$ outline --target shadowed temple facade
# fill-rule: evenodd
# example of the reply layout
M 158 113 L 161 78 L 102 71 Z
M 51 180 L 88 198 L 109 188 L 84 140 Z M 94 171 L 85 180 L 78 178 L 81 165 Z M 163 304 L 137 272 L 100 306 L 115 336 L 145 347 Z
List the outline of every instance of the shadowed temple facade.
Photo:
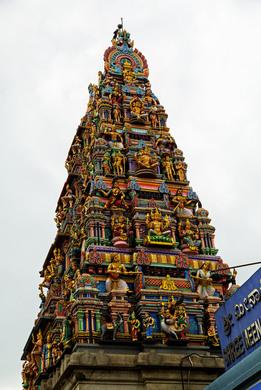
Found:
M 112 45 L 104 52 L 104 71 L 98 71 L 98 84 L 90 84 L 87 110 L 77 130 L 65 163 L 68 175 L 57 204 L 56 215 L 57 234 L 40 272 L 42 278 L 39 287 L 41 303 L 39 312 L 23 353 L 22 387 L 29 390 L 70 389 L 158 389 L 202 389 L 224 371 L 221 357 L 214 315 L 221 302 L 234 288 L 235 277 L 217 254 L 214 242 L 214 230 L 207 210 L 203 208 L 187 177 L 187 165 L 182 151 L 177 145 L 167 126 L 167 113 L 152 90 L 146 58 L 135 48 L 129 34 L 119 25 L 113 36 Z

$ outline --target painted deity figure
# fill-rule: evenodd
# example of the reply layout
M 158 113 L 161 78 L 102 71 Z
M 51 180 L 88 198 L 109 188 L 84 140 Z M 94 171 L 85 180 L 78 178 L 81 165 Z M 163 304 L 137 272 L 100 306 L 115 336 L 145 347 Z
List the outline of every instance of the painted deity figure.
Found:
M 107 272 L 109 275 L 106 281 L 106 289 L 109 293 L 112 290 L 128 291 L 129 289 L 127 283 L 119 277 L 123 274 L 127 274 L 127 272 L 126 267 L 122 264 L 121 264 L 119 255 L 116 253 L 112 256 L 112 260 L 107 269 Z
M 111 158 L 109 152 L 105 152 L 103 156 L 102 164 L 103 172 L 105 176 L 110 174 L 111 172 Z
M 112 216 L 111 225 L 112 227 L 113 237 L 123 241 L 127 241 L 127 223 L 126 218 L 122 215 L 118 215 L 120 216 Z
M 159 163 L 158 159 L 156 155 L 152 155 L 151 152 L 150 148 L 148 146 L 144 146 L 137 154 L 136 152 L 135 158 L 139 167 L 141 168 L 154 169 L 158 167 Z
M 150 215 L 148 212 L 146 219 L 146 225 L 148 229 L 148 235 L 151 236 L 170 236 L 171 232 L 170 227 L 170 220 L 168 215 L 166 213 L 166 216 L 162 220 L 162 215 L 160 211 L 156 207 L 155 211 L 151 210 Z
M 158 124 L 157 109 L 156 106 L 153 106 L 150 111 L 149 116 L 149 118 L 151 122 L 152 127 L 155 128 L 159 125 Z
M 177 290 L 177 287 L 174 282 L 170 277 L 170 275 L 166 275 L 166 277 L 162 280 L 161 284 L 160 289 L 172 291 Z
M 117 181 L 113 181 L 112 187 L 111 190 L 108 191 L 100 190 L 106 197 L 109 197 L 109 199 L 107 203 L 105 204 L 104 208 L 107 209 L 113 207 L 121 207 L 128 208 L 128 205 L 125 200 L 125 195 L 118 185 Z
M 182 246 L 184 247 L 184 252 L 187 251 L 186 249 L 187 247 L 189 252 L 190 251 L 196 253 L 198 253 L 200 245 L 201 245 L 201 241 L 199 238 L 198 230 L 196 226 L 192 226 L 192 225 L 189 219 L 187 218 L 184 227 L 184 221 L 180 221 L 178 227 L 178 231 Z
M 76 136 L 73 143 L 71 148 L 72 150 L 73 155 L 79 155 L 81 151 L 81 138 L 80 140 L 79 136 Z
M 110 137 L 110 141 L 109 143 L 112 148 L 121 149 L 123 149 L 123 139 L 121 134 L 116 131 L 115 125 L 111 125 L 113 126 L 111 128 L 107 127 L 104 129 L 104 133 L 109 135 Z
M 210 269 L 210 263 L 208 262 L 204 262 L 200 269 L 198 270 L 196 275 L 194 278 L 196 279 L 197 285 L 196 291 L 198 292 L 200 298 L 203 299 L 209 296 L 213 296 L 215 291 L 215 289 L 212 285 L 212 281 Z
M 152 339 L 153 334 L 153 330 L 155 326 L 155 321 L 153 317 L 147 312 L 146 312 L 144 316 L 143 323 L 144 329 L 145 327 L 145 332 L 146 338 L 147 340 Z
M 175 172 L 174 167 L 169 155 L 166 155 L 164 159 L 163 160 L 162 165 L 165 173 L 168 179 L 168 180 L 173 181 L 174 179 Z
M 113 164 L 114 174 L 116 174 L 118 176 L 124 175 L 125 171 L 126 158 L 119 150 L 118 152 L 113 154 Z
M 126 60 L 125 60 L 122 66 L 122 71 L 124 82 L 127 84 L 132 84 L 135 80 L 135 73 L 134 73 L 132 65 L 130 61 Z
M 172 199 L 172 203 L 173 202 L 175 206 L 173 211 L 176 216 L 181 217 L 188 216 L 192 216 L 193 214 L 192 210 L 188 207 L 192 202 L 192 200 L 188 200 L 187 197 L 184 196 L 181 189 L 178 189 L 176 193 Z
M 131 337 L 132 341 L 138 341 L 138 337 L 139 337 L 141 323 L 140 323 L 139 319 L 136 318 L 135 312 L 132 312 L 129 317 L 130 326 L 131 330 L 130 328 Z

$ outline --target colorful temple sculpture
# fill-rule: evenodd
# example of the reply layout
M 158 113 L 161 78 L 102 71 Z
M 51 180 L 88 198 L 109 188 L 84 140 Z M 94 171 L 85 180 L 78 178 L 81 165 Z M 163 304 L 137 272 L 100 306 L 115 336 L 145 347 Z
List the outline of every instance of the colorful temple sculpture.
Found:
M 219 354 L 219 343 L 216 331 L 214 313 L 224 298 L 234 278 L 227 266 L 217 254 L 214 239 L 215 228 L 210 224 L 209 212 L 203 208 L 188 180 L 185 158 L 167 126 L 167 115 L 157 96 L 153 92 L 148 78 L 149 71 L 146 59 L 134 46 L 129 34 L 119 25 L 113 36 L 112 45 L 104 53 L 104 71 L 98 72 L 98 84 L 89 84 L 89 103 L 74 138 L 65 163 L 68 175 L 57 205 L 55 220 L 57 227 L 57 234 L 40 272 L 42 279 L 39 285 L 40 310 L 24 350 L 22 377 L 23 388 L 31 390 L 42 389 L 75 389 L 61 382 L 65 370 L 74 355 L 94 352 L 95 360 L 100 352 L 112 346 L 114 352 L 123 348 L 141 352 L 150 358 L 158 349 L 165 357 L 182 350 L 185 356 L 192 351 L 214 357 L 213 364 L 209 364 L 208 380 L 205 384 L 211 381 L 211 366 L 215 373 L 212 380 L 221 372 L 223 364 Z M 95 387 L 80 387 L 86 389 L 100 389 L 97 383 Z M 122 388 L 130 388 L 125 384 Z

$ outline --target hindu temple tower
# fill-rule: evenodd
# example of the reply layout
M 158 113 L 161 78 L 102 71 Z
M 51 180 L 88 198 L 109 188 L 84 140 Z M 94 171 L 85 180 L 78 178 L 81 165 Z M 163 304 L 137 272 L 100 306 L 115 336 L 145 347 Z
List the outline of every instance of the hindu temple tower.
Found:
M 159 99 L 153 92 L 149 79 L 149 69 L 145 56 L 135 48 L 129 34 L 119 25 L 113 36 L 112 45 L 104 52 L 104 70 L 98 72 L 98 83 L 89 85 L 89 100 L 86 111 L 76 132 L 65 163 L 68 175 L 57 204 L 56 215 L 57 234 L 44 262 L 39 287 L 41 307 L 23 353 L 23 388 L 31 390 L 71 389 L 148 389 L 202 389 L 222 372 L 223 366 L 215 324 L 214 314 L 228 290 L 232 276 L 229 271 L 222 271 L 226 266 L 217 254 L 214 241 L 214 230 L 207 210 L 203 208 L 187 177 L 187 165 L 182 151 L 177 145 L 167 125 L 167 114 Z

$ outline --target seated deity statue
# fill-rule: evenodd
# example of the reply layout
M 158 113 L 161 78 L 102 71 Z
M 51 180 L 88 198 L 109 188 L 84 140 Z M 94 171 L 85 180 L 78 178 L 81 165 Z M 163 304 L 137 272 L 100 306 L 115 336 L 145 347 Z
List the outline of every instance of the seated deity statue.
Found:
M 126 218 L 122 215 L 118 215 L 120 216 L 113 216 L 111 222 L 112 230 L 114 239 L 118 238 L 116 239 L 123 241 L 127 241 L 127 227 Z
M 109 292 L 113 290 L 125 291 L 125 292 L 129 290 L 127 283 L 119 277 L 123 274 L 127 274 L 128 273 L 125 266 L 120 262 L 120 258 L 118 254 L 114 254 L 112 258 L 112 260 L 107 269 L 107 272 L 109 275 L 106 281 L 106 290 Z
M 170 277 L 170 275 L 166 275 L 166 277 L 162 280 L 161 284 L 160 289 L 172 291 L 177 290 L 177 287 L 174 282 Z
M 140 151 L 136 154 L 135 158 L 140 169 L 141 168 L 151 169 L 155 170 L 158 167 L 159 163 L 158 159 L 156 154 L 152 154 L 150 148 L 147 146 L 146 146 L 139 150 Z
M 182 248 L 184 252 L 189 252 L 198 253 L 200 245 L 201 245 L 201 241 L 199 238 L 198 230 L 196 226 L 191 224 L 190 220 L 186 218 L 185 227 L 184 225 L 184 221 L 180 221 L 178 227 L 178 231 L 181 242 Z
M 144 122 L 147 118 L 147 114 L 144 110 L 144 105 L 142 101 L 142 100 L 137 97 L 135 98 L 133 98 L 130 102 L 130 114 L 131 120 L 141 122 L 139 121 Z
M 146 221 L 146 225 L 148 230 L 148 234 L 145 238 L 145 244 L 173 245 L 175 243 L 174 239 L 171 235 L 170 222 L 170 217 L 166 214 L 163 220 L 163 218 L 157 207 L 154 212 L 152 209 L 151 212 L 147 214 Z

